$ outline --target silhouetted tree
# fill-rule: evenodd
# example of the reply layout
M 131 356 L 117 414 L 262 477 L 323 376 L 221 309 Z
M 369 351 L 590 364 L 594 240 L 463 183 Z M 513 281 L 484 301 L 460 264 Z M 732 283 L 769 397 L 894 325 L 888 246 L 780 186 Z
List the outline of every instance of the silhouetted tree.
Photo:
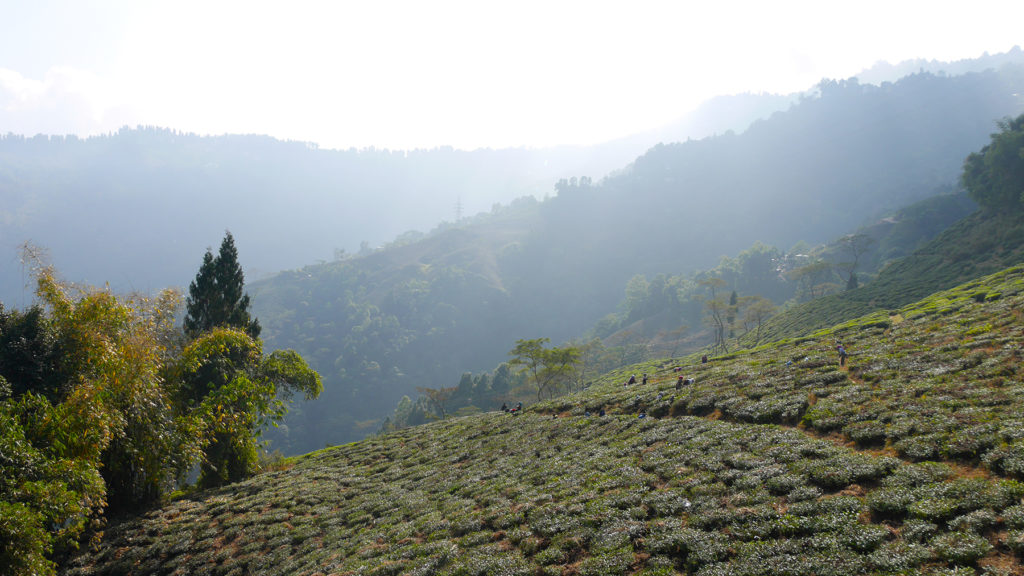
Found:
M 857 288 L 859 284 L 856 274 L 856 269 L 862 256 L 869 251 L 875 240 L 866 234 L 858 233 L 860 234 L 850 234 L 842 238 L 839 242 L 845 254 L 849 255 L 851 260 L 837 264 L 836 268 L 846 283 L 846 289 L 849 290 Z
M 715 349 L 723 351 L 727 351 L 727 346 L 725 342 L 726 315 L 729 309 L 729 304 L 717 294 L 717 290 L 724 287 L 726 283 L 723 279 L 716 277 L 710 277 L 703 280 L 701 280 L 699 284 L 707 288 L 710 294 L 710 298 L 704 298 L 704 306 L 707 313 L 705 321 L 711 325 L 713 329 L 715 340 Z
M 751 296 L 746 298 L 744 304 L 745 308 L 743 318 L 744 326 L 748 334 L 752 330 L 756 330 L 754 338 L 754 346 L 756 346 L 760 341 L 762 327 L 765 322 L 776 313 L 777 307 L 768 299 L 761 296 Z

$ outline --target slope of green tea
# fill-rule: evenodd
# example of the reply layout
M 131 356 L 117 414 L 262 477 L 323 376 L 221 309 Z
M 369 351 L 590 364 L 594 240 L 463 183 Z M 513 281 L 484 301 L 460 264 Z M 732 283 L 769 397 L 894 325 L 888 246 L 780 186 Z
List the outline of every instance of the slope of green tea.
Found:
M 301 456 L 286 467 L 216 491 L 197 493 L 109 528 L 99 546 L 65 566 L 65 574 L 697 574 L 706 576 L 722 574 L 1017 574 L 1024 568 L 1024 420 L 1019 413 L 1024 386 L 1018 374 L 1024 299 L 1024 267 L 1015 267 L 887 313 L 878 313 L 797 339 L 701 363 L 662 360 L 610 374 L 584 392 L 534 405 L 518 416 L 497 412 L 439 422 Z M 651 374 L 649 385 L 623 386 L 630 372 Z M 835 343 L 841 340 L 851 353 L 846 366 L 838 366 Z

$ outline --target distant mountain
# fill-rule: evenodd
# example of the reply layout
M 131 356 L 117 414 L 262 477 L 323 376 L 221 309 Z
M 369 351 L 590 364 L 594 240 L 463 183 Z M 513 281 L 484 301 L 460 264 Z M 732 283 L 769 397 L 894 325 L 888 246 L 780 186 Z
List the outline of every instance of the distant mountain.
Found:
M 552 193 L 557 180 L 578 176 L 596 181 L 624 169 L 653 146 L 745 131 L 754 122 L 791 107 L 802 95 L 739 94 L 712 99 L 664 128 L 593 146 L 562 146 L 554 148 L 459 151 L 448 148 L 406 151 L 375 150 L 325 150 L 305 142 L 285 142 L 258 135 L 199 136 L 146 126 L 92 138 L 4 135 L 0 139 L 0 298 L 9 305 L 27 305 L 31 298 L 16 250 L 26 240 L 48 250 L 56 267 L 69 279 L 94 284 L 108 283 L 116 290 L 154 291 L 167 286 L 187 286 L 205 250 L 230 230 L 235 237 L 250 279 L 333 259 L 343 250 L 350 254 L 379 246 L 411 230 L 426 231 L 444 221 L 453 222 L 529 194 L 539 199 Z M 957 73 L 1024 61 L 1019 49 L 1009 53 L 953 64 Z M 1014 113 L 993 103 L 989 110 L 998 116 Z
M 960 75 L 973 72 L 979 72 L 989 69 L 998 69 L 1007 64 L 1021 63 L 1024 53 L 1019 46 L 1015 46 L 1007 52 L 994 54 L 985 53 L 977 58 L 948 62 L 924 59 L 912 59 L 893 64 L 886 62 L 879 62 L 870 68 L 859 73 L 855 77 L 862 83 L 868 83 L 878 85 L 888 82 L 894 82 L 905 76 L 917 73 L 925 72 L 941 75 Z
M 529 200 L 367 256 L 298 270 L 252 285 L 254 305 L 270 347 L 296 347 L 325 378 L 325 392 L 319 401 L 299 407 L 290 419 L 282 445 L 290 452 L 348 441 L 373 429 L 373 423 L 418 386 L 453 385 L 463 371 L 489 370 L 504 359 L 518 338 L 550 337 L 555 343 L 581 335 L 620 303 L 626 282 L 636 274 L 677 274 L 713 267 L 723 254 L 735 254 L 758 242 L 786 248 L 802 240 L 814 244 L 830 241 L 905 205 L 955 187 L 965 156 L 986 144 L 998 118 L 1024 112 L 1024 66 L 1006 66 L 1001 69 L 956 76 L 917 74 L 880 88 L 851 81 L 821 83 L 818 95 L 805 97 L 788 110 L 754 123 L 746 132 L 654 147 L 622 172 L 596 183 L 585 178 L 559 181 L 557 195 L 540 202 Z
M 96 284 L 110 283 L 116 290 L 152 291 L 168 286 L 185 286 L 191 280 L 206 248 L 217 242 L 227 228 L 234 234 L 249 278 L 259 277 L 375 247 L 413 229 L 425 230 L 524 196 L 542 196 L 552 191 L 556 179 L 576 173 L 590 152 L 583 149 L 533 150 L 522 149 L 461 151 L 448 148 L 410 151 L 366 150 L 323 150 L 303 142 L 284 142 L 261 136 L 200 136 L 153 128 L 138 128 L 94 138 L 0 136 L 0 299 L 10 304 L 26 303 L 15 247 L 27 240 L 48 250 L 59 270 L 70 279 Z M 617 157 L 607 170 L 629 161 Z
M 204 251 L 229 229 L 237 239 L 249 276 L 256 278 L 313 263 L 333 260 L 342 250 L 350 254 L 379 246 L 409 231 L 427 231 L 444 221 L 453 222 L 524 196 L 543 197 L 554 192 L 554 184 L 561 178 L 584 175 L 597 179 L 623 167 L 660 140 L 661 134 L 645 134 L 595 146 L 564 146 L 548 148 L 461 151 L 448 148 L 407 151 L 374 150 L 327 150 L 302 142 L 285 142 L 257 135 L 205 137 L 158 128 L 142 127 L 93 138 L 0 135 L 0 274 L 0 301 L 23 305 L 29 298 L 18 263 L 17 246 L 27 241 L 48 250 L 59 270 L 72 280 L 96 284 L 110 283 L 115 289 L 150 291 L 188 284 Z M 730 120 L 726 109 L 700 127 L 703 111 L 690 114 L 694 126 L 673 131 L 698 138 L 712 133 L 710 126 L 749 124 L 749 115 Z

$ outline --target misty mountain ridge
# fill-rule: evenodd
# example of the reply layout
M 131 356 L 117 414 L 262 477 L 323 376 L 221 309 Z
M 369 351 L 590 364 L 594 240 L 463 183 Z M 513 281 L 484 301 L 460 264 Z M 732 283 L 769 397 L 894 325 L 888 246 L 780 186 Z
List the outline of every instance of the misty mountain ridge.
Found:
M 630 169 L 596 182 L 584 177 L 558 181 L 557 194 L 542 201 L 526 198 L 465 223 L 445 225 L 423 238 L 359 257 L 298 270 L 252 284 L 254 306 L 270 347 L 295 347 L 324 377 L 325 391 L 317 402 L 299 406 L 287 422 L 286 452 L 301 451 L 360 437 L 416 387 L 454 385 L 461 373 L 491 370 L 505 358 L 517 339 L 544 336 L 556 343 L 581 336 L 620 305 L 629 280 L 636 275 L 678 275 L 715 267 L 723 255 L 735 255 L 759 242 L 785 250 L 801 241 L 813 244 L 830 242 L 903 206 L 955 189 L 966 155 L 987 143 L 996 118 L 1024 113 L 1024 66 L 1007 66 L 1001 70 L 955 76 L 916 74 L 893 84 L 874 86 L 851 81 L 821 83 L 819 97 L 808 97 L 741 133 L 654 147 L 634 162 Z M 675 323 L 700 327 L 679 317 Z
M 67 277 L 86 283 L 111 285 L 115 290 L 152 292 L 166 286 L 185 286 L 201 253 L 229 228 L 247 257 L 244 266 L 252 279 L 380 246 L 411 230 L 430 230 L 442 221 L 452 222 L 525 195 L 541 198 L 551 193 L 558 179 L 584 175 L 596 181 L 623 169 L 657 142 L 674 142 L 745 130 L 753 122 L 789 107 L 800 95 L 739 95 L 714 98 L 661 130 L 632 136 L 595 146 L 463 151 L 446 148 L 413 151 L 363 150 L 322 150 L 310 143 L 278 141 L 263 135 L 204 137 L 157 128 L 136 128 L 94 138 L 0 135 L 0 192 L 6 200 L 0 210 L 0 246 L 0 300 L 26 305 L 29 297 L 15 247 L 26 241 L 48 250 L 54 263 Z M 957 64 L 964 71 L 991 65 L 995 57 Z M 1002 61 L 1021 61 L 1019 49 L 1002 56 Z

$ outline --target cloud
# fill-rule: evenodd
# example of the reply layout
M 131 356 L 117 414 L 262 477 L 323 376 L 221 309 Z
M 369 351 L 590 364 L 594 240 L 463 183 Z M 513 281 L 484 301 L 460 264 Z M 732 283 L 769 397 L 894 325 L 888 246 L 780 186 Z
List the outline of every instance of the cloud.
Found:
M 137 123 L 138 116 L 131 107 L 120 101 L 115 90 L 102 78 L 92 72 L 66 67 L 52 67 L 42 79 L 28 78 L 13 70 L 0 68 L 0 129 L 9 132 L 30 135 L 39 133 L 48 134 L 75 134 L 84 135 L 111 132 L 123 126 Z

